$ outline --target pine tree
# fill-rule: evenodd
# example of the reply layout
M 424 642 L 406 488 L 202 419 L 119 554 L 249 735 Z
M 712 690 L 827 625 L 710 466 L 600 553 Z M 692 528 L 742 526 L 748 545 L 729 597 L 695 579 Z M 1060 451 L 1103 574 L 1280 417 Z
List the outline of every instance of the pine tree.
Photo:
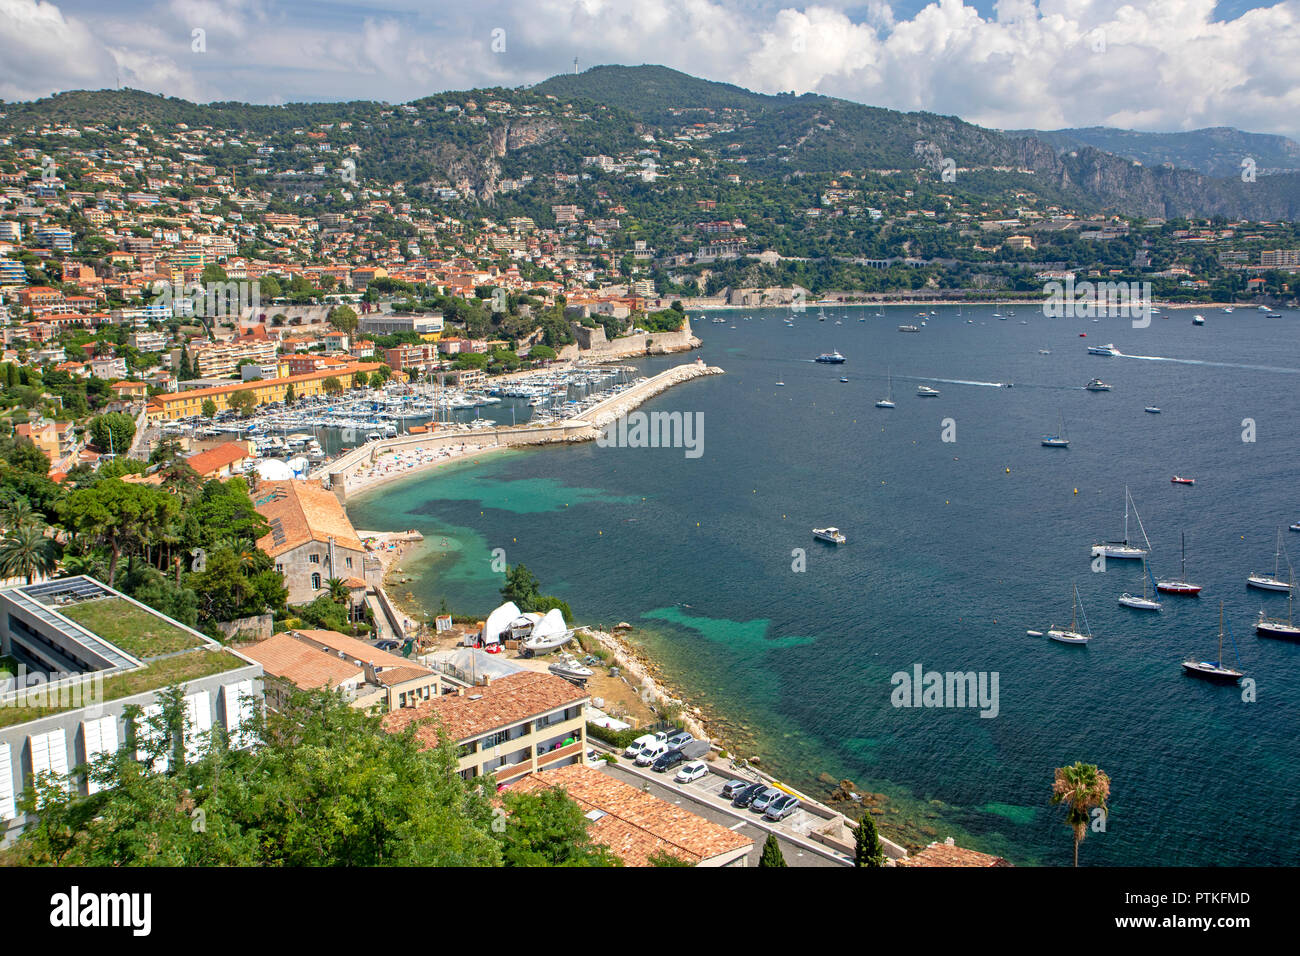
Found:
M 884 867 L 884 855 L 879 840 L 876 828 L 869 812 L 865 812 L 854 829 L 855 843 L 855 867 Z
M 763 848 L 759 864 L 759 868 L 772 867 L 788 867 L 774 833 L 769 834 Z

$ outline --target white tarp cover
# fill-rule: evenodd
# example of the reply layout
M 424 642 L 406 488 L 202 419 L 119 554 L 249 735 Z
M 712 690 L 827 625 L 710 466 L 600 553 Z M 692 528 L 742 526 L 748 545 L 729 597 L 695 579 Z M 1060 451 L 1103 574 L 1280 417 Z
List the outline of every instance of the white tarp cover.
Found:
M 501 632 L 507 629 L 512 621 L 521 616 L 519 608 L 512 602 L 507 602 L 494 610 L 487 618 L 483 631 L 483 644 L 490 644 L 499 642 Z
M 503 677 L 526 669 L 506 659 L 501 655 L 488 654 L 484 651 L 476 648 L 459 648 L 453 650 L 438 652 L 429 656 L 425 659 L 432 664 L 448 663 L 459 671 L 477 678 L 485 676 L 494 678 Z
M 535 625 L 530 636 L 532 640 L 562 635 L 568 630 L 561 612 L 557 607 L 550 610 L 545 614 L 540 622 Z

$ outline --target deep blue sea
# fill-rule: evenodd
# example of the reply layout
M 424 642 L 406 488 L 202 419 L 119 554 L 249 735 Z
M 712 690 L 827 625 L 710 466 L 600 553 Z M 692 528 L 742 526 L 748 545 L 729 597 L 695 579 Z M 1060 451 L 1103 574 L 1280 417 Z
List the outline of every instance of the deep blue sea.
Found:
M 1300 848 L 1291 833 L 1300 799 L 1300 645 L 1256 637 L 1251 623 L 1261 608 L 1285 617 L 1286 597 L 1245 588 L 1251 570 L 1273 570 L 1277 530 L 1300 520 L 1300 313 L 1202 310 L 1208 322 L 1196 328 L 1190 310 L 1167 310 L 1142 330 L 1121 319 L 1049 319 L 1027 304 L 1000 322 L 991 308 L 941 307 L 919 334 L 898 333 L 899 324 L 921 322 L 911 307 L 809 310 L 785 326 L 786 310 L 726 311 L 692 318 L 707 362 L 728 372 L 671 389 L 641 409 L 704 413 L 703 455 L 688 459 L 682 449 L 567 446 L 503 453 L 388 485 L 348 506 L 357 527 L 423 529 L 428 548 L 404 563 L 411 592 L 430 610 L 444 597 L 459 612 L 486 612 L 498 602 L 491 549 L 526 565 L 586 623 L 630 622 L 671 683 L 704 709 L 729 742 L 796 786 L 825 792 L 825 780 L 848 779 L 887 798 L 884 827 L 924 840 L 947 837 L 1025 864 L 1069 865 L 1071 836 L 1049 799 L 1053 768 L 1077 760 L 1098 764 L 1113 780 L 1106 832 L 1090 833 L 1080 853 L 1084 864 L 1299 864 Z M 1167 597 L 1159 614 L 1120 607 L 1120 592 L 1141 589 L 1140 564 L 1110 560 L 1104 573 L 1091 571 L 1090 545 L 1122 536 L 1126 485 L 1150 539 L 1156 577 L 1178 575 L 1180 534 L 1187 535 L 1187 576 L 1206 588 L 1199 600 Z M 923 669 L 998 673 L 999 715 L 982 719 L 977 709 L 893 707 L 891 674 Z M 1184 676 L 1180 660 L 1216 656 L 1220 600 L 1232 635 L 1223 653 L 1253 680 L 1255 697 Z M 1095 638 L 1088 646 L 1061 646 L 1025 633 L 1068 623 L 1076 584 Z M 811 528 L 830 524 L 849 537 L 839 548 L 813 541 Z M 647 374 L 696 356 L 638 360 Z M 1039 446 L 1063 421 L 1069 449 Z M 1114 343 L 1123 357 L 1089 356 L 1086 345 Z M 810 361 L 833 348 L 848 357 L 840 367 Z M 872 407 L 884 394 L 892 371 L 893 411 Z M 1300 534 L 1283 530 L 1283 541 L 1300 561 Z M 1081 389 L 1094 376 L 1114 385 L 1102 394 Z M 920 382 L 940 389 L 937 399 L 916 396 Z M 1174 474 L 1197 478 L 1194 488 L 1170 484 Z M 805 550 L 806 570 L 793 571 L 795 549 Z

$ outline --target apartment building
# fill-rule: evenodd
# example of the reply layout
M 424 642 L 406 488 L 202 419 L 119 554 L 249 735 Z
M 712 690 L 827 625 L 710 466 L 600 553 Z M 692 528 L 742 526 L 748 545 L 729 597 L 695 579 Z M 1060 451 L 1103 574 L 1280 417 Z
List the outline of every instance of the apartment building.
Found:
M 284 401 L 288 389 L 292 386 L 298 398 L 326 393 L 325 382 L 332 377 L 347 387 L 357 374 L 369 375 L 379 367 L 379 363 L 352 363 L 336 368 L 327 368 L 300 375 L 292 375 L 188 390 L 166 395 L 156 395 L 151 398 L 147 410 L 147 422 L 151 424 L 201 415 L 203 403 L 210 398 L 219 411 L 229 408 L 229 398 L 237 392 L 251 392 L 257 405 Z
M 232 376 L 237 370 L 240 362 L 246 360 L 259 364 L 274 363 L 277 355 L 277 346 L 271 339 L 251 337 L 227 343 L 215 343 L 194 348 L 191 352 L 191 358 L 196 374 L 202 378 Z
M 440 312 L 426 314 L 373 314 L 360 317 L 358 327 L 360 332 L 375 334 L 391 334 L 405 332 L 412 332 L 421 335 L 442 333 L 444 326 L 444 316 Z
M 184 745 L 192 756 L 201 752 L 206 734 L 221 725 L 236 748 L 253 743 L 246 724 L 262 700 L 262 666 L 88 576 L 77 576 L 0 590 L 0 653 L 17 664 L 15 678 L 0 683 L 0 846 L 12 841 L 29 821 L 19 813 L 17 803 L 29 779 L 44 772 L 57 774 L 80 793 L 94 793 L 99 784 L 83 775 L 72 776 L 69 771 L 136 740 L 141 760 L 150 758 L 141 744 L 153 740 L 158 730 L 149 722 L 160 714 L 159 692 L 171 686 L 181 686 L 188 717 Z M 142 708 L 136 727 L 128 727 L 126 707 Z M 155 759 L 154 770 L 166 770 L 167 756 Z
M 1291 268 L 1300 267 L 1300 249 L 1289 249 L 1285 250 L 1268 250 L 1260 252 L 1260 266 L 1268 268 Z
M 583 763 L 587 743 L 584 710 L 591 696 L 564 679 L 548 673 L 521 671 L 384 715 L 383 728 L 397 734 L 414 724 L 416 740 L 426 748 L 437 747 L 439 728 L 453 740 L 458 748 L 459 774 L 466 779 L 493 773 L 499 784 L 539 770 Z

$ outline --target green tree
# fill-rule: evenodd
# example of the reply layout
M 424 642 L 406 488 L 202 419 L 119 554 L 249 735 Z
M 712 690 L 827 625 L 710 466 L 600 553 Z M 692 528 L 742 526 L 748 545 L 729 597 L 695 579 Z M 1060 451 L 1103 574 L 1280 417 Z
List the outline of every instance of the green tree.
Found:
M 1108 814 L 1107 800 L 1110 792 L 1110 777 L 1095 765 L 1078 762 L 1070 766 L 1055 768 L 1051 805 L 1065 805 L 1067 809 L 1065 823 L 1073 831 L 1074 867 L 1078 867 L 1078 853 L 1092 819 L 1092 811 L 1097 808 L 1104 814 Z
M 116 454 L 125 456 L 130 449 L 136 431 L 135 420 L 127 413 L 108 413 L 94 417 L 89 427 L 93 443 L 104 452 L 111 451 Z
M 882 867 L 885 863 L 884 853 L 880 843 L 875 825 L 870 812 L 865 812 L 854 829 L 855 845 L 855 867 Z
M 241 553 L 229 547 L 220 547 L 204 552 L 200 567 L 187 577 L 185 584 L 199 596 L 199 621 L 204 624 L 277 611 L 284 607 L 287 594 L 282 575 L 274 569 L 274 563 L 264 552 L 254 549 Z
M 29 523 L 11 528 L 0 540 L 0 578 L 23 577 L 29 585 L 38 577 L 51 575 L 56 569 L 60 550 L 58 544 L 46 535 L 43 528 L 38 525 Z
M 500 588 L 500 593 L 505 600 L 513 602 L 522 610 L 529 609 L 537 596 L 540 582 L 525 565 L 521 564 L 507 567 L 505 584 Z
M 201 413 L 203 417 L 211 419 L 217 414 L 218 409 L 214 400 L 209 397 L 204 399 L 201 406 Z
M 502 802 L 507 815 L 501 840 L 503 865 L 514 867 L 562 867 L 621 866 L 621 861 L 607 846 L 593 842 L 589 832 L 590 822 L 579 807 L 561 788 L 553 787 L 534 793 L 504 792 Z
M 335 376 L 329 376 L 323 381 L 322 386 L 326 393 L 332 395 L 336 395 L 342 392 L 343 387 L 339 379 Z
M 227 404 L 229 408 L 238 412 L 241 417 L 249 417 L 258 405 L 258 400 L 251 390 L 244 389 L 232 392 L 227 399 Z
M 296 401 L 297 398 L 294 385 L 291 381 L 286 387 L 284 402 L 287 405 L 293 405 Z
M 764 844 L 759 863 L 759 867 L 767 868 L 774 867 L 788 867 L 775 834 L 769 834 Z
M 110 585 L 114 584 L 118 562 L 124 549 L 140 547 L 147 552 L 158 542 L 157 536 L 178 516 L 180 507 L 176 497 L 158 488 L 147 485 L 128 483 L 117 477 L 109 477 L 86 488 L 79 488 L 68 494 L 57 507 L 62 526 L 84 541 L 98 543 L 108 548 L 110 555 L 108 570 Z
M 347 305 L 339 305 L 331 309 L 328 315 L 328 322 L 336 329 L 349 335 L 357 329 L 359 321 L 356 312 Z

